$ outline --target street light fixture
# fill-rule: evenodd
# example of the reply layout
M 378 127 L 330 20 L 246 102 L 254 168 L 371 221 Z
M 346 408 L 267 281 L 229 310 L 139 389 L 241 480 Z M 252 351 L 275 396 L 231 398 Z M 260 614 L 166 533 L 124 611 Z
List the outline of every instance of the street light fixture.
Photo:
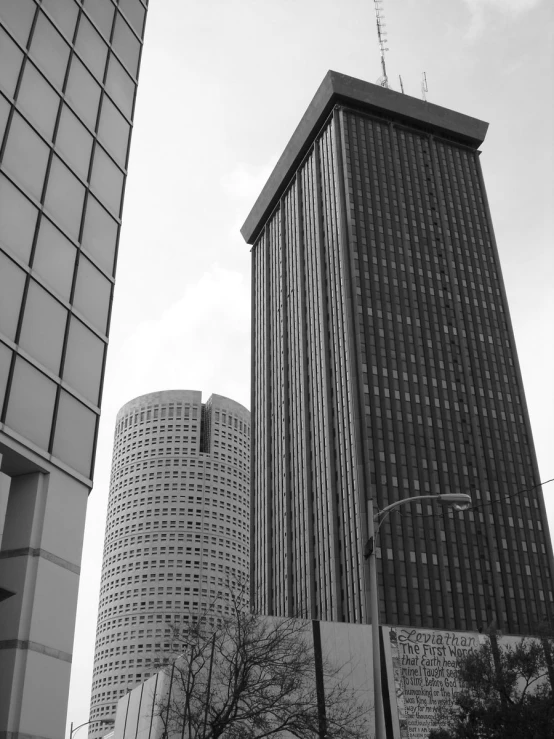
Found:
M 405 498 L 394 502 L 375 514 L 373 512 L 373 501 L 368 498 L 368 540 L 364 549 L 364 557 L 369 567 L 369 608 L 366 600 L 366 610 L 370 613 L 372 632 L 373 674 L 374 686 L 375 735 L 375 739 L 386 739 L 386 734 L 382 696 L 381 663 L 379 632 L 379 602 L 377 590 L 376 548 L 375 541 L 384 520 L 392 511 L 403 505 L 424 500 L 433 500 L 450 505 L 456 510 L 461 511 L 467 510 L 471 505 L 471 498 L 468 494 L 447 493 L 435 495 L 429 494 Z
M 108 725 L 114 725 L 115 723 L 114 719 L 108 718 L 100 718 L 98 719 L 93 719 L 83 723 L 74 729 L 73 726 L 73 722 L 71 722 L 70 729 L 70 734 L 69 739 L 72 739 L 73 735 L 82 727 L 89 724 L 94 723 L 102 723 Z

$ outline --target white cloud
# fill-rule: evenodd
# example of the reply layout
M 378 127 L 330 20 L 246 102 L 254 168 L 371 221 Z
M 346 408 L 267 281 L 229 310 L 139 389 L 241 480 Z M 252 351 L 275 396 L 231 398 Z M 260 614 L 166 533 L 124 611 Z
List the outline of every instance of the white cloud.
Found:
M 221 179 L 221 184 L 224 190 L 230 195 L 236 198 L 250 200 L 253 205 L 267 181 L 276 164 L 278 157 L 273 155 L 264 166 L 256 168 L 252 167 L 243 163 L 238 163 L 232 171 L 224 175 Z
M 543 0 L 464 0 L 471 14 L 470 26 L 466 36 L 472 40 L 478 37 L 485 31 L 486 23 L 486 15 L 488 11 L 492 10 L 513 18 L 532 9 L 540 4 Z
M 225 269 L 216 265 L 194 282 L 187 284 L 181 297 L 156 317 L 139 323 L 129 336 L 119 341 L 113 335 L 108 364 L 106 393 L 104 407 L 109 413 L 137 395 L 167 389 L 191 389 L 204 391 L 204 401 L 213 392 L 227 396 L 249 406 L 250 288 L 242 273 Z

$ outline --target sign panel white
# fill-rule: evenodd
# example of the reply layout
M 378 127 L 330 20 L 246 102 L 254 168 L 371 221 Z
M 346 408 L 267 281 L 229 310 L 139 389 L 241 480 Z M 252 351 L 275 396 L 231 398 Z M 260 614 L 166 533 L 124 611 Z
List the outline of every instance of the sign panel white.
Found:
M 389 693 L 395 739 L 428 739 L 429 731 L 436 726 L 435 715 L 443 707 L 452 705 L 460 686 L 456 676 L 457 658 L 479 646 L 479 634 L 475 632 L 465 632 L 421 629 L 406 627 L 387 627 L 382 627 Z

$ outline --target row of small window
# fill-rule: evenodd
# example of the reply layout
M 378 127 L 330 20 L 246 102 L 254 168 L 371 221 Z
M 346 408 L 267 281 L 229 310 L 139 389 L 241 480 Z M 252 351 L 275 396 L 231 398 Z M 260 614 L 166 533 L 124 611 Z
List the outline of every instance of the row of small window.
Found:
M 165 467 L 184 467 L 193 466 L 197 458 L 195 454 L 188 457 L 167 457 L 157 458 L 155 463 L 149 459 L 145 458 L 131 461 L 125 460 L 123 464 L 112 464 L 113 478 L 121 478 L 131 474 L 141 469 L 149 469 Z M 247 467 L 246 463 L 236 457 L 228 456 L 226 460 L 223 453 L 220 458 L 223 463 L 221 466 L 221 471 L 242 481 L 246 481 L 247 477 L 244 471 Z M 214 469 L 217 469 L 217 462 L 213 462 Z M 170 473 L 166 472 L 164 477 L 170 477 Z M 154 473 L 151 473 L 150 479 L 154 479 Z M 213 459 L 217 459 L 218 455 L 216 452 Z M 236 482 L 234 479 L 233 484 L 236 488 Z M 174 471 L 173 476 L 178 476 Z M 157 477 L 161 477 L 159 471 Z M 229 463 L 227 466 L 224 461 Z
M 146 596 L 154 597 L 157 593 L 158 597 L 175 595 L 179 595 L 183 592 L 181 585 L 162 585 L 138 588 L 139 582 L 135 576 L 125 576 L 114 579 L 107 579 L 102 581 L 100 592 L 100 604 L 119 598 Z M 211 575 L 210 580 L 218 583 L 220 587 L 227 587 L 230 583 L 232 587 L 238 587 L 238 583 L 242 585 L 247 583 L 247 572 L 249 563 L 246 559 L 238 558 L 238 564 L 243 566 L 236 568 L 228 565 L 224 566 L 220 563 L 216 566 L 212 561 L 209 566 L 198 561 L 192 563 L 194 567 L 221 573 L 216 577 Z M 202 579 L 208 581 L 205 574 Z M 118 591 L 110 594 L 112 590 Z
M 132 506 L 137 509 L 125 514 L 118 509 L 110 511 L 108 517 L 110 521 L 113 519 L 113 523 L 147 517 L 153 518 L 165 516 L 169 514 L 174 516 L 200 518 L 204 519 L 211 518 L 215 520 L 226 521 L 240 527 L 244 527 L 245 524 L 246 514 L 237 521 L 236 514 L 236 505 L 233 512 L 236 516 L 231 516 L 231 514 L 221 513 L 209 508 L 197 509 L 187 508 L 189 509 L 179 508 L 172 509 L 164 508 L 142 508 L 149 503 L 143 500 L 141 506 Z M 220 507 L 225 510 L 231 510 L 231 506 L 222 502 Z M 214 508 L 218 508 L 218 500 L 212 501 Z M 123 509 L 132 507 L 123 505 Z M 243 514 L 247 512 L 245 507 Z M 208 505 L 210 501 L 205 501 Z M 186 524 L 189 525 L 190 521 Z
M 236 477 L 243 479 L 242 469 L 244 465 L 241 460 L 232 465 L 228 465 L 223 462 L 215 461 L 208 458 L 192 455 L 187 458 L 182 458 L 178 457 L 173 460 L 167 460 L 165 465 L 153 464 L 148 460 L 140 461 L 127 465 L 127 471 L 123 474 L 130 474 L 142 469 L 150 471 L 148 476 L 149 480 L 167 478 L 172 477 L 177 479 L 180 475 L 177 470 L 161 472 L 161 470 L 151 471 L 153 467 L 168 466 L 187 468 L 191 468 L 195 467 L 199 470 L 205 469 L 207 473 L 211 471 L 220 472 L 228 477 Z M 142 474 L 142 478 L 138 475 L 127 480 L 129 484 L 147 479 L 146 474 Z M 167 464 L 173 461 L 173 465 Z
M 198 510 L 180 509 L 170 513 L 167 509 L 138 508 L 129 513 L 109 512 L 106 524 L 106 531 L 121 529 L 127 521 L 138 521 L 145 529 L 158 528 L 185 528 L 189 529 L 193 527 L 193 521 L 188 517 L 192 516 L 196 519 L 201 519 L 194 521 L 194 528 L 201 528 L 202 521 L 210 518 L 216 521 L 221 521 L 241 529 L 248 527 L 248 513 L 245 509 L 238 520 L 234 516 L 209 509 Z M 180 514 L 183 518 L 170 521 L 163 520 L 163 516 L 172 515 Z M 142 521 L 151 517 L 153 521 Z M 221 508 L 226 509 L 222 503 Z M 191 491 L 194 486 L 190 486 Z
M 86 477 L 90 477 L 92 456 L 97 418 L 96 414 L 66 391 L 61 388 L 57 396 L 58 385 L 28 362 L 17 356 L 5 410 L 4 422 L 6 426 L 38 446 L 41 450 L 50 452 L 56 457 Z M 0 406 L 4 399 L 10 367 L 12 353 L 9 348 L 0 342 Z
M 167 404 L 149 406 L 143 409 L 134 408 L 118 419 L 116 427 L 116 438 L 121 434 L 128 436 L 124 432 L 128 429 L 136 433 L 135 429 L 143 427 L 146 432 L 157 427 L 146 422 L 151 421 L 156 421 L 166 419 L 192 419 L 191 429 L 194 429 L 196 425 L 193 419 L 198 419 L 199 413 L 202 409 L 202 405 L 175 402 Z M 166 430 L 173 430 L 173 425 L 169 424 Z M 164 430 L 165 426 L 161 423 L 160 431 Z
M 108 648 L 102 649 L 97 647 L 95 651 L 94 660 L 94 675 L 106 670 L 106 668 L 115 664 L 119 666 L 119 658 L 126 655 L 140 654 L 143 650 L 148 651 L 154 651 L 158 652 L 162 648 L 167 650 L 171 648 L 170 642 L 161 642 L 163 637 L 161 633 L 153 636 L 153 630 L 149 629 L 147 638 L 151 639 L 155 638 L 159 641 L 142 642 L 129 645 Z M 128 660 L 129 664 L 134 664 L 135 658 L 131 656 Z M 123 659 L 120 664 L 127 665 L 127 659 Z M 179 647 L 176 644 L 172 646 L 176 651 Z M 142 662 L 142 658 L 137 658 L 138 663 Z M 165 638 L 172 639 L 171 634 Z M 144 632 L 141 638 L 144 639 Z
M 170 569 L 182 569 L 189 570 L 192 568 L 204 572 L 210 569 L 216 571 L 215 563 L 211 562 L 211 568 L 206 560 L 202 562 L 198 561 L 176 559 L 178 560 L 152 560 L 141 559 L 129 563 L 123 570 L 129 572 L 160 568 L 167 572 Z M 103 572 L 107 575 L 109 571 L 109 567 L 117 562 L 121 561 L 119 557 L 112 556 L 107 558 L 103 564 Z M 199 573 L 193 575 L 189 573 L 188 577 L 192 579 L 198 579 Z M 215 558 L 217 555 L 214 551 L 211 556 Z M 220 559 L 228 558 L 223 554 Z M 219 578 L 222 582 L 224 578 Z M 243 574 L 243 576 L 246 571 L 246 567 Z
M 116 432 L 116 437 L 127 429 L 133 429 L 144 424 L 146 432 L 155 431 L 158 427 L 147 424 L 148 421 L 155 420 L 186 418 L 198 418 L 199 406 L 176 402 L 167 405 L 153 406 L 143 409 L 134 409 L 117 421 Z M 226 425 L 248 436 L 250 432 L 250 425 L 241 418 L 224 411 L 213 410 L 216 425 Z M 171 424 L 167 426 L 167 431 L 172 431 L 174 428 Z M 162 423 L 159 430 L 163 432 L 166 428 Z M 175 424 L 175 431 L 179 429 L 179 425 Z
M 126 628 L 132 626 L 160 623 L 173 623 L 175 619 L 176 615 L 172 613 L 168 614 L 162 614 L 155 612 L 151 612 L 146 614 L 140 614 L 107 619 L 102 621 L 99 620 L 97 628 L 97 636 L 100 638 L 101 633 L 113 631 L 118 628 Z M 219 603 L 212 609 L 216 615 L 227 615 L 234 611 L 234 607 Z M 194 613 L 191 618 L 194 620 Z
M 176 541 L 178 536 L 182 536 L 181 532 L 174 531 L 169 533 L 163 532 L 164 533 L 155 532 L 151 534 L 142 532 L 137 536 L 130 536 L 127 534 L 121 539 L 114 542 L 114 538 L 113 534 L 106 538 L 104 552 L 110 552 L 117 549 L 124 550 L 129 544 L 130 539 L 138 539 L 139 543 L 143 538 L 148 542 L 149 536 L 156 537 L 156 540 L 164 541 Z M 221 546 L 225 551 L 229 551 L 232 547 L 233 552 L 237 552 L 237 561 L 242 562 L 241 556 L 245 557 L 249 556 L 249 549 L 248 540 L 243 544 L 234 538 Z M 198 542 L 203 534 L 188 532 L 186 537 L 196 536 Z M 232 554 L 232 562 L 236 556 Z M 204 537 L 207 540 L 211 537 Z
M 414 199 L 402 200 L 402 192 L 400 196 L 400 212 L 386 211 L 382 217 L 375 213 L 369 204 L 357 197 L 358 193 L 354 187 L 352 177 L 348 191 L 350 198 L 350 209 L 357 228 L 363 237 L 367 237 L 368 233 L 377 231 L 382 234 L 387 233 L 392 236 L 393 218 L 398 230 L 403 222 L 405 229 L 396 231 L 403 247 L 410 247 L 410 242 L 414 242 L 417 247 L 425 247 L 428 240 L 435 249 L 442 249 L 444 239 L 458 245 L 462 242 L 468 242 L 486 247 L 479 224 L 472 221 L 467 222 L 449 212 L 449 223 L 443 230 L 434 219 L 438 216 L 430 211 L 425 219 L 425 210 L 422 206 L 416 207 L 416 203 L 421 203 L 418 197 Z M 483 257 L 494 263 L 494 258 L 490 256 L 490 242 L 488 242 Z M 374 176 L 373 181 L 376 195 L 382 183 Z M 405 253 L 409 255 L 410 248 Z
M 142 486 L 140 491 L 136 491 L 131 495 L 120 493 L 110 495 L 108 506 L 108 513 L 115 514 L 125 510 L 154 503 L 167 505 L 171 503 L 176 504 L 192 504 L 219 507 L 231 511 L 246 512 L 248 501 L 244 500 L 235 492 L 221 488 L 215 490 L 209 495 L 186 495 L 183 490 L 181 494 L 167 495 L 153 495 L 154 492 L 161 493 L 161 485 Z M 171 486 L 171 490 L 180 491 L 180 483 L 175 483 Z M 239 505 L 229 502 L 232 498 Z M 170 491 L 169 484 L 163 489 Z M 214 481 L 220 482 L 215 475 Z M 172 508 L 172 512 L 176 512 L 177 508 Z
M 98 617 L 99 623 L 119 615 L 134 612 L 157 614 L 162 608 L 165 615 L 170 611 L 187 611 L 189 608 L 189 601 L 184 601 L 166 601 L 165 606 L 161 601 L 155 602 L 154 601 L 148 602 L 147 601 L 139 602 L 135 601 L 112 606 L 103 606 L 99 608 Z M 212 600 L 216 598 L 216 593 L 214 590 L 191 588 L 190 591 L 193 597 L 199 597 L 208 598 Z M 215 602 L 212 607 L 217 608 Z M 185 591 L 190 590 L 186 587 Z M 228 595 L 226 600 L 229 600 Z
M 185 573 L 181 570 L 170 571 L 164 570 L 163 571 L 144 573 L 141 575 L 135 575 L 132 583 L 136 586 L 140 585 L 144 586 L 149 583 L 151 586 L 164 587 L 166 583 L 168 592 L 174 586 L 175 593 L 181 592 L 181 583 L 185 588 L 185 593 L 188 588 L 186 584 L 191 582 L 200 582 L 198 573 L 191 577 L 190 573 Z M 116 567 L 108 571 L 104 571 L 101 580 L 101 593 L 105 593 L 111 586 L 111 582 L 115 579 L 123 580 L 128 571 L 126 567 Z M 243 582 L 246 580 L 246 572 L 248 565 L 245 561 L 243 573 L 239 573 L 239 580 Z M 207 581 L 207 576 L 203 574 L 203 579 Z M 131 578 L 127 577 L 128 583 Z
M 113 546 L 117 546 L 117 548 L 126 548 L 135 544 L 150 543 L 156 543 L 193 542 L 198 545 L 201 543 L 217 545 L 219 541 L 220 546 L 224 545 L 225 539 L 219 537 L 207 535 L 207 532 L 189 532 L 185 533 L 176 531 L 170 532 L 144 532 L 140 531 L 137 535 L 134 531 L 132 535 L 126 534 L 114 543 L 115 536 L 112 533 L 109 538 L 106 538 L 105 547 L 105 551 L 109 551 L 108 547 Z M 230 542 L 240 551 L 248 551 L 240 543 Z M 195 554 L 198 550 L 195 547 Z
M 238 543 L 238 535 L 231 537 L 226 541 L 220 537 L 219 542 L 219 548 L 210 550 L 206 549 L 202 549 L 202 554 L 195 548 L 194 557 L 200 557 L 206 561 L 210 558 L 225 559 L 229 561 L 242 563 L 244 561 L 240 554 L 245 555 L 248 551 L 247 546 Z M 139 566 L 141 559 L 126 567 L 126 556 L 127 546 L 125 543 L 121 546 L 106 545 L 104 552 L 103 574 L 102 579 L 104 580 L 109 568 L 112 563 L 123 562 L 123 570 L 127 569 L 132 570 L 134 565 Z M 161 550 L 165 548 L 160 547 L 160 556 L 176 557 L 172 546 L 166 556 Z M 116 554 L 108 554 L 116 549 L 121 550 Z M 190 549 L 191 548 L 187 547 L 187 556 L 191 556 Z M 232 552 L 240 552 L 236 555 Z
M 95 663 L 102 654 L 106 655 L 132 653 L 138 649 L 144 647 L 143 643 L 137 643 L 137 640 L 149 639 L 152 638 L 170 640 L 173 638 L 175 624 L 179 624 L 181 621 L 185 624 L 184 629 L 189 621 L 197 621 L 199 613 L 203 612 L 205 617 L 205 612 L 201 604 L 197 602 L 192 602 L 190 612 L 179 614 L 174 614 L 171 625 L 166 624 L 165 628 L 130 629 L 126 629 L 109 634 L 100 638 L 96 642 Z M 101 645 L 115 643 L 116 646 L 104 650 L 98 649 Z M 127 640 L 130 644 L 124 644 Z
M 104 556 L 105 560 L 112 552 L 118 552 L 118 556 L 124 558 L 138 556 L 142 553 L 145 555 L 158 555 L 172 557 L 182 555 L 186 552 L 186 556 L 202 557 L 203 558 L 216 555 L 218 549 L 212 549 L 196 547 L 154 546 L 134 549 L 135 543 L 135 538 L 139 539 L 139 546 L 144 538 L 147 544 L 149 540 L 149 535 L 144 536 L 132 537 L 132 543 L 127 539 L 123 539 L 116 542 L 106 543 L 104 550 Z M 229 548 L 227 543 L 224 538 L 212 537 L 205 537 L 205 544 L 215 547 L 219 544 L 219 548 L 226 550 Z M 191 538 L 189 534 L 187 541 Z

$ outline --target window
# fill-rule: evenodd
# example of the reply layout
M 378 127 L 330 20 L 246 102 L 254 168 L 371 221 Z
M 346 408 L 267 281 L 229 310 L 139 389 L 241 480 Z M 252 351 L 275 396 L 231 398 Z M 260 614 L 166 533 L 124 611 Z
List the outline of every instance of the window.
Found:
M 56 374 L 59 374 L 61 355 L 67 315 L 66 309 L 37 283 L 31 279 L 27 295 L 20 339 L 21 347 L 42 364 Z
M 89 69 L 98 80 L 103 80 L 108 48 L 100 35 L 94 28 L 87 18 L 83 15 L 81 18 L 76 43 L 76 49 L 79 55 Z
M 92 137 L 84 126 L 79 121 L 75 115 L 64 105 L 63 107 L 56 139 L 56 147 L 64 157 L 67 162 L 84 180 L 88 180 L 88 174 L 92 144 Z
M 122 10 L 131 26 L 139 36 L 142 36 L 143 27 L 144 25 L 145 9 L 139 0 L 120 0 L 119 7 Z
M 8 27 L 18 41 L 26 48 L 36 7 L 32 0 L 5 0 L 2 4 L 2 17 Z
M 78 11 L 78 7 L 73 0 L 43 0 L 42 5 L 50 14 L 51 16 L 70 42 L 73 40 Z
M 23 261 L 28 262 L 34 234 L 37 215 L 37 210 L 25 196 L 10 182 L 4 176 L 0 175 L 0 241 L 20 257 Z
M 3 160 L 3 165 L 35 198 L 40 199 L 42 191 L 48 158 L 48 147 L 18 113 L 15 112 L 10 128 Z
M 78 114 L 91 129 L 95 128 L 101 89 L 93 77 L 75 55 L 72 60 L 66 91 L 66 97 L 74 107 Z
M 54 439 L 53 452 L 57 457 L 85 476 L 89 478 L 96 422 L 96 415 L 72 396 L 62 390 L 61 392 Z
M 113 54 L 110 57 L 106 85 L 107 91 L 124 114 L 129 118 L 131 117 L 135 88 L 134 82 Z
M 54 382 L 21 358 L 17 357 L 16 364 L 10 394 L 6 418 L 6 424 L 17 432 L 44 449 L 48 448 L 56 388 Z
M 101 333 L 106 333 L 107 321 L 111 291 L 111 284 L 99 270 L 95 268 L 89 260 L 81 256 L 78 270 L 74 301 L 74 305 Z
M 49 181 L 45 201 L 45 205 L 55 218 L 68 232 L 72 237 L 77 238 L 79 233 L 84 195 L 84 187 L 70 171 L 58 158 L 54 156 L 49 176 Z
M 106 39 L 110 40 L 114 12 L 115 10 L 112 0 L 85 0 L 84 7 Z
M 21 86 L 18 95 L 18 105 L 22 110 L 47 138 L 51 140 L 56 119 L 60 99 L 54 90 L 29 61 L 25 66 Z
M 8 338 L 14 340 L 16 331 L 25 281 L 25 273 L 11 260 L 0 251 L 0 331 L 5 334 Z
M 69 334 L 63 376 L 64 380 L 89 400 L 96 405 L 98 401 L 105 344 L 78 320 L 72 316 Z
M 64 80 L 67 63 L 69 55 L 69 47 L 62 37 L 48 20 L 43 13 L 39 13 L 39 15 L 33 35 L 31 46 L 31 56 L 38 61 L 38 65 L 44 72 L 47 78 L 52 81 L 55 85 L 61 88 Z
M 17 46 L 1 27 L 0 29 L 0 86 L 8 95 L 13 96 L 18 78 L 23 55 Z
M 113 40 L 113 47 L 115 51 L 133 77 L 137 76 L 139 56 L 140 56 L 140 43 L 120 14 L 117 15 Z
M 115 249 L 117 237 L 117 223 L 93 197 L 89 196 L 87 203 L 82 243 L 99 265 L 111 275 L 114 267 Z
M 126 162 L 130 126 L 108 97 L 104 96 L 102 104 L 102 108 L 99 127 L 99 135 L 101 140 L 123 168 Z
M 44 216 L 41 220 L 33 263 L 33 269 L 57 292 L 66 300 L 69 300 L 72 283 L 75 262 L 76 250 L 72 243 Z

